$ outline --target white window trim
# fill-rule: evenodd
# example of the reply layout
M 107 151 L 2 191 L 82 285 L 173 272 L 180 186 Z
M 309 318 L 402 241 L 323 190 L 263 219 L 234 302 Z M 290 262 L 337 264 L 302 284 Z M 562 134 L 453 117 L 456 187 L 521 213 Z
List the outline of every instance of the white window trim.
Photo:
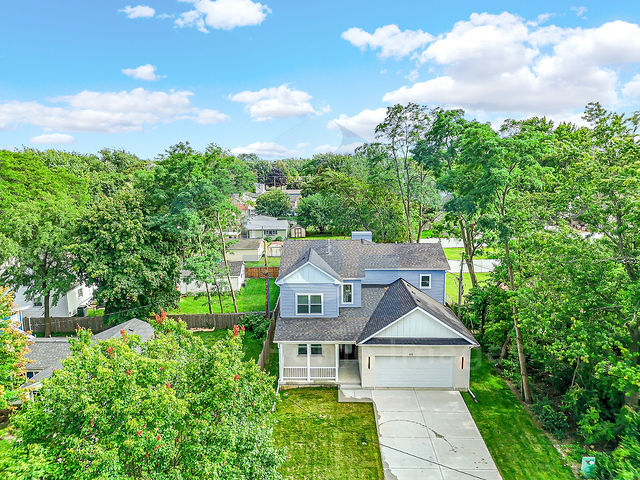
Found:
M 432 275 L 430 274 L 420 274 L 419 285 L 420 283 L 419 288 L 423 290 L 430 289 L 432 288 Z M 429 277 L 429 286 L 427 287 L 423 287 L 422 284 L 422 278 L 425 277 Z
M 354 284 L 353 282 L 344 282 L 341 286 L 341 304 L 346 305 L 352 305 L 354 302 L 355 291 Z M 351 301 L 349 302 L 345 302 L 344 299 L 344 286 L 346 285 L 350 285 L 351 287 Z
M 324 294 L 320 293 L 297 293 L 296 296 L 295 311 L 296 309 L 296 316 L 318 316 L 318 315 L 322 316 L 324 313 Z M 309 300 L 308 304 L 309 306 L 309 310 L 311 310 L 311 305 L 310 296 L 321 296 L 321 313 L 298 313 L 298 296 L 308 296 Z
M 310 346 L 310 355 L 313 356 L 317 357 L 324 356 L 324 349 L 323 344 L 322 344 L 312 343 L 314 344 L 309 344 Z M 305 343 L 299 343 L 298 345 L 297 343 L 298 356 L 301 357 L 306 357 L 308 353 L 302 353 L 304 354 L 299 353 L 299 349 L 300 345 L 308 345 Z M 313 353 L 313 349 L 311 346 L 314 345 L 319 345 L 321 350 L 321 353 Z

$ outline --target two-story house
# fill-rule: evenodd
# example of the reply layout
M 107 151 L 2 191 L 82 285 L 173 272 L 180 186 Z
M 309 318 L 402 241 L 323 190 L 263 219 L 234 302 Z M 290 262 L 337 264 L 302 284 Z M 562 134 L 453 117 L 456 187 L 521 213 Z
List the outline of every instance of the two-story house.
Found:
M 279 348 L 279 382 L 284 385 L 322 383 L 360 385 L 364 388 L 389 387 L 414 387 L 463 390 L 469 389 L 470 349 L 479 345 L 474 337 L 445 304 L 446 270 L 450 267 L 440 244 L 381 244 L 372 242 L 370 232 L 354 232 L 351 240 L 288 240 L 284 242 L 280 270 L 276 283 L 280 286 L 280 312 L 276 321 L 275 340 Z

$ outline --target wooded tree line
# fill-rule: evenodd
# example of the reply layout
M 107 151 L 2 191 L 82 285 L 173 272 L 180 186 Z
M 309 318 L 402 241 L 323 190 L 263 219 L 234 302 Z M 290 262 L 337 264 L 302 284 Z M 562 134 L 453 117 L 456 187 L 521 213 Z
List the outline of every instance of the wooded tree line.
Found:
M 182 268 L 190 271 L 190 279 L 206 284 L 210 307 L 212 293 L 222 291 L 221 283 L 230 284 L 229 270 L 223 259 L 227 246 L 222 232 L 238 224 L 237 211 L 231 204 L 232 195 L 251 188 L 254 176 L 245 163 L 213 144 L 201 153 L 182 143 L 172 147 L 152 161 L 144 161 L 122 150 L 103 150 L 97 156 L 55 151 L 24 150 L 20 152 L 0 151 L 0 188 L 1 212 L 0 233 L 0 284 L 26 287 L 26 294 L 33 299 L 42 298 L 47 319 L 51 304 L 77 282 L 86 282 L 97 287 L 95 295 L 110 323 L 175 307 L 179 299 L 178 285 Z

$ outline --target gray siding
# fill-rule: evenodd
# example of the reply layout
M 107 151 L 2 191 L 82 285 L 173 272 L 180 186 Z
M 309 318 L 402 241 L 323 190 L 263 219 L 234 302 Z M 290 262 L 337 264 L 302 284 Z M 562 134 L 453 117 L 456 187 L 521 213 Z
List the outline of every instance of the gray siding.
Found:
M 281 284 L 280 291 L 281 310 L 279 314 L 283 317 L 294 317 L 298 316 L 296 312 L 296 294 L 323 294 L 323 315 L 312 315 L 315 317 L 328 317 L 333 318 L 338 317 L 338 297 L 340 285 L 328 284 L 285 284 Z
M 402 278 L 416 287 L 420 289 L 420 274 L 431 274 L 431 288 L 421 290 L 439 302 L 445 305 L 445 282 L 446 272 L 443 270 L 366 270 L 363 285 L 372 284 L 382 284 L 386 285 L 392 283 L 400 278 Z
M 356 280 L 345 280 L 344 283 L 353 283 L 353 303 L 349 304 L 342 304 L 342 296 L 341 294 L 339 299 L 340 303 L 340 307 L 348 308 L 351 307 L 361 307 L 361 280 L 360 279 Z

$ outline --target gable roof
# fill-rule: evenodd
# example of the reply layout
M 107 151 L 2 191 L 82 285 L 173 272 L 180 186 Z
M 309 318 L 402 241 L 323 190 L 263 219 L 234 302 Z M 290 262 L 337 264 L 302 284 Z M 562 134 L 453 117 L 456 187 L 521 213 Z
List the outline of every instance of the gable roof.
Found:
M 286 274 L 279 273 L 278 280 L 283 279 L 287 276 L 293 273 L 308 263 L 313 265 L 330 276 L 341 281 L 341 276 L 312 248 L 308 248 L 304 253 L 288 270 Z
M 129 335 L 132 334 L 139 335 L 144 343 L 151 338 L 152 338 L 155 332 L 154 328 L 147 322 L 136 318 L 134 318 L 110 328 L 92 336 L 92 340 L 97 341 L 118 338 L 122 337 L 122 329 Z
M 246 218 L 244 222 L 244 228 L 247 230 L 287 230 L 289 223 L 287 220 L 279 220 L 274 217 L 262 215 L 254 215 Z
M 59 363 L 70 355 L 70 348 L 67 337 L 53 337 L 49 338 L 35 338 L 34 343 L 29 346 L 29 352 L 26 356 L 30 362 L 25 366 L 27 371 L 41 371 L 53 365 L 62 365 Z
M 369 340 L 372 336 L 413 310 L 419 308 L 430 314 L 472 344 L 477 345 L 478 343 L 469 331 L 452 312 L 452 311 L 406 281 L 400 278 L 388 286 L 383 296 L 357 339 L 357 344 Z
M 278 279 L 282 279 L 300 266 L 300 260 L 312 249 L 325 261 L 328 266 L 342 278 L 363 278 L 366 269 L 418 269 L 449 270 L 449 265 L 441 245 L 436 243 L 387 244 L 375 243 L 364 240 L 288 240 L 284 241 L 279 275 Z
M 263 239 L 240 239 L 236 240 L 232 239 L 229 241 L 234 242 L 226 247 L 232 252 L 236 250 L 256 250 L 260 248 L 263 243 Z

